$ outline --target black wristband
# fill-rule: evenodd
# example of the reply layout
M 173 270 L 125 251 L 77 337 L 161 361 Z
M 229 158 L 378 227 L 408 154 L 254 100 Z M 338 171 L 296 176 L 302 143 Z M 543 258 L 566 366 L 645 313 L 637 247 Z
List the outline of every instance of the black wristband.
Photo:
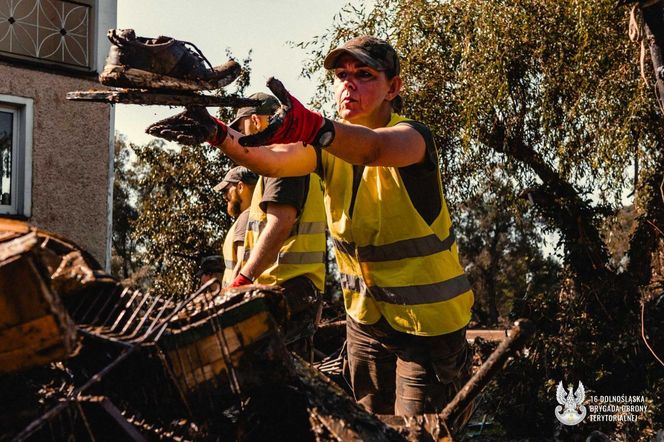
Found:
M 324 117 L 324 123 L 317 133 L 315 138 L 312 144 L 315 147 L 323 149 L 327 148 L 333 141 L 335 137 L 335 129 L 334 125 L 332 121 Z

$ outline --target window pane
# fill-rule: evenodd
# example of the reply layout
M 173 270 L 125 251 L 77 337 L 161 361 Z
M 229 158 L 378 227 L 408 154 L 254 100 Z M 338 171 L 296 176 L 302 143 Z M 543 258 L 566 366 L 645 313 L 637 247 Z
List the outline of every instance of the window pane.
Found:
M 0 205 L 11 205 L 11 199 L 12 153 L 13 131 L 13 121 L 14 115 L 9 112 L 4 112 L 0 111 Z
M 75 1 L 61 0 L 0 0 L 0 51 L 21 58 L 30 58 L 48 62 L 83 68 L 90 68 L 94 39 L 94 12 L 91 1 L 85 1 L 86 4 L 81 4 L 80 0 Z

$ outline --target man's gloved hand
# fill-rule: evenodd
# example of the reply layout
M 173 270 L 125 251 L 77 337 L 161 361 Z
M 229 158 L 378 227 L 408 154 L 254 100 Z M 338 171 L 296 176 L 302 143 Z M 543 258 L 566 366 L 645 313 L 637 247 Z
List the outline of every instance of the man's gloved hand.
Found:
M 244 275 L 240 273 L 233 281 L 229 286 L 231 288 L 243 286 L 252 284 L 254 282 L 253 281 Z
M 206 142 L 214 145 L 218 145 L 222 143 L 226 137 L 227 133 L 227 127 L 224 123 L 210 115 L 204 106 L 193 106 L 187 107 L 186 111 L 159 121 L 149 126 L 146 130 L 148 134 L 168 140 L 188 145 L 196 145 Z
M 268 127 L 264 130 L 253 135 L 246 136 L 239 139 L 239 143 L 243 146 L 256 146 L 272 144 L 303 142 L 307 144 L 313 144 L 323 123 L 323 117 L 318 113 L 310 111 L 303 106 L 299 101 L 288 92 L 280 81 L 272 77 L 267 82 L 268 87 L 281 103 L 281 107 L 270 118 Z

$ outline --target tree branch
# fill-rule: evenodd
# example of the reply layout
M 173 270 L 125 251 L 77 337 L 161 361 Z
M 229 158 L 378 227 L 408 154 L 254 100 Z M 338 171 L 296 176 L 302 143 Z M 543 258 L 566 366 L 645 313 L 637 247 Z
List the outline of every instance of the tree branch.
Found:
M 596 212 L 587 200 L 581 198 L 575 188 L 546 163 L 542 157 L 523 141 L 520 135 L 522 131 L 517 127 L 508 131 L 501 120 L 495 115 L 491 133 L 481 134 L 481 141 L 494 150 L 507 155 L 531 168 L 544 183 L 535 189 L 527 189 L 522 195 L 534 203 L 551 224 L 560 229 L 565 247 L 566 261 L 579 276 L 588 282 L 596 281 L 607 276 L 609 256 L 596 224 L 595 218 Z
M 656 77 L 656 92 L 660 107 L 664 113 L 664 2 L 659 1 L 648 6 L 641 6 L 644 23 L 645 33 L 646 38 L 649 44 L 651 56 Z
M 636 220 L 636 225 L 629 239 L 629 249 L 627 255 L 629 259 L 628 272 L 634 277 L 636 284 L 641 286 L 646 285 L 650 282 L 652 271 L 651 267 L 652 255 L 658 245 L 657 226 L 664 226 L 664 197 L 661 186 L 664 181 L 664 153 L 662 153 L 655 166 L 649 170 L 653 172 L 643 180 L 643 184 L 639 191 L 640 200 L 638 204 L 641 209 L 641 213 Z

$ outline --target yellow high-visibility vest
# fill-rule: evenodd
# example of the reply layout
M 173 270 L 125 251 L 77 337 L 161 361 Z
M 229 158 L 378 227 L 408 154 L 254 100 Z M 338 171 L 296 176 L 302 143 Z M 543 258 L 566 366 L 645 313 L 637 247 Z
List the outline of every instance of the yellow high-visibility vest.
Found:
M 240 217 L 238 217 L 233 223 L 229 229 L 224 241 L 222 251 L 225 267 L 222 280 L 222 287 L 225 287 L 231 284 L 234 278 L 233 272 L 238 260 L 236 253 L 235 247 L 233 247 L 235 234 L 236 232 L 238 221 Z
M 304 206 L 292 229 L 290 236 L 285 240 L 280 250 L 276 261 L 256 279 L 254 283 L 270 285 L 279 284 L 299 276 L 307 276 L 320 291 L 324 291 L 325 277 L 325 258 L 326 250 L 325 227 L 325 213 L 323 201 L 322 183 L 317 175 L 311 173 L 309 181 L 309 188 Z M 244 244 L 245 250 L 243 260 L 243 266 L 247 261 L 251 252 L 266 224 L 267 215 L 260 207 L 264 189 L 262 176 L 256 185 L 252 198 Z
M 398 169 L 394 167 L 364 167 L 355 198 L 353 212 L 348 213 L 353 195 L 353 165 L 323 151 L 322 156 L 325 191 L 325 200 L 328 224 L 335 248 L 347 313 L 356 321 L 365 324 L 374 324 L 383 316 L 395 330 L 420 336 L 435 336 L 459 330 L 469 322 L 474 299 L 470 285 L 459 262 L 457 247 L 446 203 L 443 194 L 440 172 L 437 167 L 439 194 L 432 193 L 431 198 L 441 198 L 441 209 L 431 226 L 422 218 L 412 203 Z M 394 113 L 387 127 L 408 119 Z

